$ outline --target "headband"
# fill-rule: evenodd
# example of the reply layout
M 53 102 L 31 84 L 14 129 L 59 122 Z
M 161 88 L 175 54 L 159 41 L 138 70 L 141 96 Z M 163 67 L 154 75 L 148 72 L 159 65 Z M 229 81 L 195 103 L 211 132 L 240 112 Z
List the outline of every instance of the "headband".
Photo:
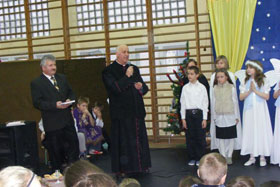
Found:
M 256 68 L 262 72 L 263 72 L 263 69 L 260 65 L 253 61 L 247 60 L 245 64 L 246 66 L 249 65 L 250 65 Z

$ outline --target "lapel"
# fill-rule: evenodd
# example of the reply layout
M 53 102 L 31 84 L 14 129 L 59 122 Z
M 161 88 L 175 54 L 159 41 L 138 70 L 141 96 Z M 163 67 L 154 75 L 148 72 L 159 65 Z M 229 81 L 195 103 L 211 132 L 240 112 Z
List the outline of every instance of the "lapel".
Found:
M 59 94 L 59 92 L 54 86 L 50 80 L 43 74 L 41 74 L 41 78 L 44 83 L 49 87 L 56 92 L 58 92 Z M 55 77 L 59 88 L 59 84 L 57 80 L 57 76 L 55 74 Z

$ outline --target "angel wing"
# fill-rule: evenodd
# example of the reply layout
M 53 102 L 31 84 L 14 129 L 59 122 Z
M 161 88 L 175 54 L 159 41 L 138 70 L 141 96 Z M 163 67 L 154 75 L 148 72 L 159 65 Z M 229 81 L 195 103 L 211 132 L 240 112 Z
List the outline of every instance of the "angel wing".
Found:
M 243 82 L 246 76 L 246 70 L 241 69 L 241 70 L 236 71 L 234 75 L 239 79 L 240 83 Z
M 268 79 L 271 87 L 275 85 L 280 79 L 280 60 L 275 58 L 271 58 L 270 61 L 274 69 L 266 72 L 265 74 L 264 72 L 265 75 Z

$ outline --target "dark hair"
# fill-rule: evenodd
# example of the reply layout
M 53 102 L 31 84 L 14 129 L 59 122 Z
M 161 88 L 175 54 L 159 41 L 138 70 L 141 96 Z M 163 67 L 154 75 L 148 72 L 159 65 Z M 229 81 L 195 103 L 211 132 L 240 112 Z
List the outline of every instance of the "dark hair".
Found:
M 64 182 L 66 187 L 88 187 L 92 186 L 101 187 L 109 187 L 113 187 L 117 186 L 114 180 L 108 175 L 104 173 L 101 169 L 87 161 L 83 160 L 79 160 L 67 168 L 66 168 L 64 176 Z
M 239 176 L 231 180 L 230 181 L 226 186 L 229 187 L 255 187 L 255 183 L 253 178 L 248 176 Z
M 87 97 L 81 97 L 83 96 L 79 97 L 77 104 L 79 104 L 79 105 L 83 103 L 89 104 L 90 102 L 89 103 L 89 98 Z
M 217 85 L 218 84 L 217 75 L 217 74 L 221 72 L 224 73 L 227 78 L 228 82 L 231 84 L 233 84 L 233 82 L 230 77 L 228 72 L 227 69 L 223 68 L 219 69 L 216 69 L 215 80 L 214 81 L 214 85 Z
M 192 70 L 196 73 L 194 74 L 199 74 L 199 68 L 195 66 L 192 66 L 188 68 L 188 70 Z
M 188 64 L 192 62 L 197 66 L 197 61 L 193 59 L 189 59 L 186 65 L 187 68 L 188 66 Z
M 270 181 L 268 181 L 261 184 L 260 187 L 280 187 L 280 181 L 276 181 L 272 180 Z
M 202 184 L 202 182 L 199 178 L 192 176 L 187 176 L 183 178 L 182 178 L 179 183 L 179 187 L 190 187 L 195 184 Z
M 100 108 L 101 111 L 104 107 L 105 106 L 101 103 L 97 101 L 95 102 L 93 107 L 97 107 Z
M 227 57 L 223 55 L 221 55 L 217 57 L 215 61 L 215 65 L 216 64 L 221 60 L 225 63 L 225 69 L 227 69 L 228 71 L 229 67 L 229 63 Z
M 246 71 L 247 69 L 249 67 L 254 68 L 255 70 L 255 74 L 254 79 L 256 82 L 258 86 L 259 87 L 260 87 L 264 84 L 264 80 L 265 76 L 263 72 L 257 68 L 249 64 L 247 65 L 246 65 Z M 256 60 L 249 60 L 253 62 L 254 62 L 259 65 L 259 66 L 263 68 L 263 67 L 262 63 Z M 247 72 L 247 70 L 246 73 L 245 83 L 250 79 L 250 75 Z

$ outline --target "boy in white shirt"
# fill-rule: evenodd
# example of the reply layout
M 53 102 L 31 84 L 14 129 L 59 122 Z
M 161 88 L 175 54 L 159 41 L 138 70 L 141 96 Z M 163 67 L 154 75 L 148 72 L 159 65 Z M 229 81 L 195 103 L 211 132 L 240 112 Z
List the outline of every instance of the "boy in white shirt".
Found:
M 188 165 L 199 165 L 199 161 L 205 153 L 206 144 L 205 133 L 205 129 L 207 124 L 208 102 L 209 104 L 208 98 L 207 91 L 204 85 L 203 85 L 197 80 L 199 76 L 199 70 L 197 66 L 193 66 L 188 68 L 187 72 L 188 74 L 189 83 L 183 87 L 181 96 L 180 100 L 181 106 L 181 116 L 183 127 L 186 131 L 186 140 L 187 150 L 189 161 Z

